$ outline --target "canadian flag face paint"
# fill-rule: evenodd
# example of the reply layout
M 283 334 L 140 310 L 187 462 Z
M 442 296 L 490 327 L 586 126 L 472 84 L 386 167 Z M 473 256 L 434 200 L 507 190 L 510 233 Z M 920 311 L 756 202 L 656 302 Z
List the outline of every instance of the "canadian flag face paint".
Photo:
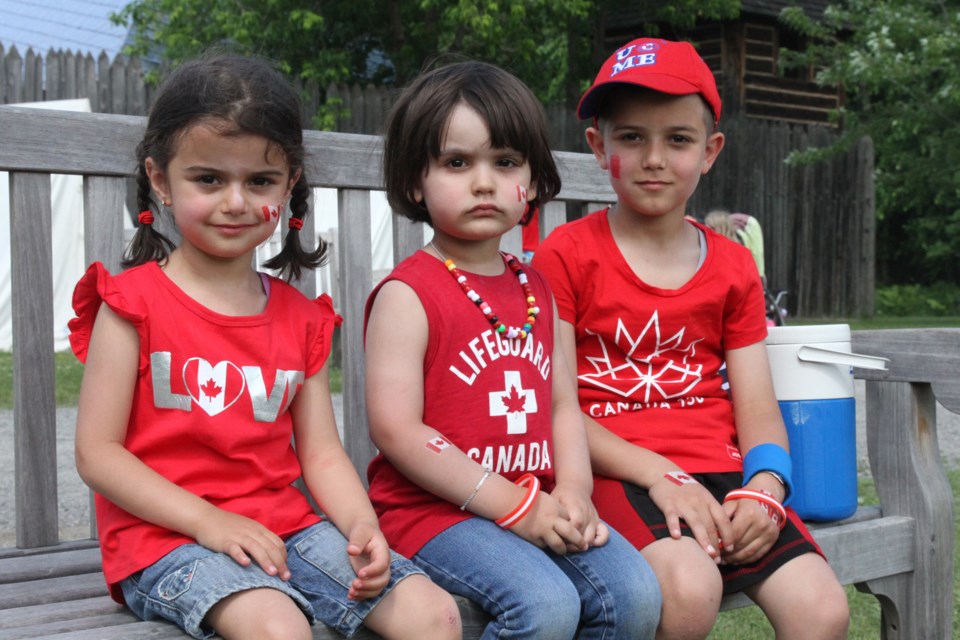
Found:
M 610 158 L 610 171 L 612 178 L 616 179 L 620 179 L 620 165 L 621 163 L 619 155 L 612 155 Z
M 518 202 L 525 202 L 527 199 L 527 188 L 521 185 L 517 185 Z
M 269 205 L 264 205 L 262 208 L 263 217 L 265 223 L 269 223 L 272 217 L 274 219 L 279 219 L 282 206 L 282 204 L 273 206 Z

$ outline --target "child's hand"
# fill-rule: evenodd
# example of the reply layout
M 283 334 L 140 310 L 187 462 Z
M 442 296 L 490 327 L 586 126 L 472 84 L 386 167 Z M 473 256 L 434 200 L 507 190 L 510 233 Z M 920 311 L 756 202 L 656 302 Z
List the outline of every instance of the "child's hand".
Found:
M 733 532 L 731 539 L 736 544 L 732 550 L 724 549 L 723 562 L 730 564 L 744 564 L 757 561 L 767 553 L 779 537 L 780 530 L 764 509 L 759 501 L 745 498 L 726 502 L 722 506 L 731 520 Z
M 595 507 L 591 500 L 590 496 L 576 488 L 557 485 L 551 495 L 566 509 L 570 523 L 578 530 L 582 537 L 582 544 L 578 546 L 568 542 L 566 549 L 570 552 L 585 551 L 592 546 L 603 546 L 609 538 L 609 529 L 600 519 Z
M 549 494 L 541 491 L 529 512 L 510 529 L 517 535 L 541 548 L 547 547 L 559 555 L 563 555 L 567 552 L 568 544 L 578 548 L 583 545 L 583 537 L 579 530 L 571 523 L 566 509 L 559 501 Z
M 381 531 L 376 527 L 366 524 L 359 524 L 351 530 L 347 550 L 350 562 L 358 577 L 351 584 L 347 597 L 352 600 L 362 600 L 377 596 L 388 583 L 390 576 L 390 552 L 389 547 Z
M 648 489 L 650 497 L 665 516 L 668 529 L 673 539 L 681 539 L 680 519 L 685 521 L 699 544 L 709 556 L 719 563 L 721 559 L 721 549 L 729 548 L 733 549 L 736 545 L 731 522 L 725 510 L 709 491 L 698 482 L 692 480 L 679 484 L 665 475 Z
M 285 545 L 281 538 L 255 520 L 220 509 L 215 509 L 212 516 L 204 520 L 195 537 L 198 543 L 204 547 L 213 551 L 225 553 L 242 566 L 249 566 L 253 560 L 269 575 L 277 576 L 283 580 L 289 580 L 291 574 L 287 566 L 287 553 Z

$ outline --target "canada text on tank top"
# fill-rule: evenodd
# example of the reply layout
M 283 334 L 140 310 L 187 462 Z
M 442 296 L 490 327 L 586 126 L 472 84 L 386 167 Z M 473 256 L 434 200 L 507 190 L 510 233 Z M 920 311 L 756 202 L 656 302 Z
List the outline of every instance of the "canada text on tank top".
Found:
M 154 403 L 157 408 L 191 411 L 194 404 L 212 417 L 227 410 L 245 394 L 249 396 L 253 410 L 253 420 L 260 422 L 274 422 L 289 406 L 305 378 L 304 371 L 288 371 L 277 369 L 271 389 L 267 390 L 263 370 L 258 366 L 239 366 L 229 361 L 210 362 L 200 357 L 188 357 L 177 372 L 173 371 L 171 352 L 152 352 L 151 360 Z M 187 394 L 173 393 L 171 382 L 173 375 L 180 377 Z
M 583 409 L 593 418 L 609 417 L 627 411 L 639 411 L 650 408 L 685 408 L 703 403 L 705 398 L 691 393 L 703 379 L 704 367 L 703 362 L 697 362 L 697 346 L 704 338 L 691 339 L 685 336 L 686 328 L 682 327 L 671 336 L 661 335 L 658 311 L 654 312 L 644 327 L 628 327 L 621 318 L 617 318 L 616 331 L 613 341 L 600 334 L 593 334 L 596 344 L 590 348 L 591 354 L 582 358 L 593 369 L 585 372 L 582 365 L 578 377 L 581 383 L 596 387 L 622 399 L 591 403 Z
M 522 437 L 527 433 L 527 416 L 542 411 L 551 411 L 549 406 L 541 407 L 534 388 L 525 388 L 520 370 L 505 369 L 501 387 L 498 383 L 489 394 L 489 417 L 503 421 L 507 443 L 496 446 L 472 447 L 466 451 L 467 455 L 495 473 L 517 471 L 534 472 L 552 468 L 549 440 L 529 442 Z M 449 367 L 449 372 L 462 383 L 471 386 L 480 379 L 491 364 L 502 357 L 510 357 L 529 361 L 543 381 L 549 381 L 551 366 L 550 357 L 534 332 L 522 340 L 502 338 L 496 330 L 489 329 L 472 339 L 458 354 L 459 360 Z M 511 444 L 511 435 L 520 441 Z

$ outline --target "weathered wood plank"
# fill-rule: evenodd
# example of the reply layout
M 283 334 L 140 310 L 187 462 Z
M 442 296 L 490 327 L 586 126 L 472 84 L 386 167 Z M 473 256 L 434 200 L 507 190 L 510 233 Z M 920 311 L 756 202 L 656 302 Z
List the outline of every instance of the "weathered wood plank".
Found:
M 76 599 L 15 607 L 3 610 L 4 615 L 0 615 L 0 636 L 6 640 L 49 636 L 59 638 L 91 638 L 135 640 L 142 638 L 183 638 L 188 637 L 172 624 L 161 622 L 139 622 L 134 614 L 105 595 L 94 597 L 81 596 Z M 471 602 L 458 597 L 465 637 L 479 637 L 488 621 L 486 615 Z M 316 625 L 313 629 L 314 640 L 338 640 L 343 637 L 323 625 Z M 380 636 L 362 628 L 354 637 L 360 640 L 379 640 Z M 102 573 L 90 574 L 103 585 Z M 75 594 L 75 585 L 67 585 L 71 592 Z
M 101 569 L 101 557 L 99 548 L 93 548 L 58 553 L 54 556 L 46 555 L 37 555 L 5 559 L 0 561 L 0 584 L 6 584 L 88 573 L 98 573 Z
M 566 207 L 565 203 L 557 201 L 547 203 L 541 210 L 540 213 L 541 218 L 539 222 L 541 240 L 546 238 L 556 227 L 566 223 Z
M 124 249 L 124 227 L 126 179 L 121 177 L 88 176 L 84 180 L 84 229 L 92 231 L 84 233 L 84 248 L 86 265 L 99 259 L 111 273 L 119 273 L 121 269 L 121 261 Z
M 65 633 L 72 633 L 93 630 L 102 635 L 102 630 L 122 625 L 129 625 L 140 621 L 129 611 L 117 606 L 114 612 L 92 615 L 84 611 L 78 611 L 76 617 L 54 620 L 49 620 L 6 630 L 0 635 L 6 640 L 16 640 L 32 638 L 44 638 L 57 637 Z M 170 637 L 179 637 L 175 635 Z
M 112 600 L 109 596 L 102 596 L 47 604 L 27 606 L 5 611 L 5 615 L 0 616 L 0 630 L 5 630 L 1 637 L 6 638 L 14 633 L 6 630 L 17 629 L 23 630 L 38 625 L 52 622 L 67 621 L 83 617 L 95 617 L 115 615 L 121 613 L 128 616 L 128 621 L 133 621 L 136 617 L 128 609 Z
M 407 218 L 396 215 L 392 218 L 393 232 L 394 266 L 404 259 L 408 257 L 422 247 L 424 235 L 423 230 L 423 223 L 416 223 L 407 219 Z
M 852 334 L 851 346 L 855 352 L 869 355 L 879 353 L 891 359 L 887 372 L 879 371 L 857 370 L 856 377 L 871 380 L 878 380 L 931 383 L 937 399 L 944 407 L 956 413 L 960 413 L 960 334 L 960 328 L 929 328 L 925 329 L 912 329 L 857 331 Z
M 877 577 L 913 571 L 915 566 L 916 524 L 913 518 L 902 516 L 891 516 L 874 520 L 818 529 L 814 531 L 814 536 L 842 584 L 849 584 L 863 582 Z
M 61 633 L 49 636 L 43 640 L 158 640 L 181 639 L 189 637 L 172 624 L 160 621 L 137 622 L 112 626 L 99 629 L 90 629 Z
M 881 595 L 883 629 L 886 638 L 947 638 L 952 634 L 954 525 L 953 496 L 940 458 L 936 435 L 936 408 L 935 397 L 929 384 L 879 381 L 868 381 L 866 385 L 866 407 L 868 455 L 879 498 L 885 515 L 909 516 L 915 520 L 915 571 L 906 576 L 881 578 L 866 587 L 874 594 Z
M 130 176 L 135 165 L 134 150 L 142 137 L 145 117 L 53 111 L 4 106 L 4 116 L 0 121 L 0 138 L 5 142 L 0 148 L 0 166 L 18 170 L 121 176 Z M 305 170 L 313 186 L 382 190 L 382 150 L 380 136 L 312 131 L 304 131 L 304 141 L 309 150 Z M 563 174 L 563 188 L 559 197 L 564 200 L 612 201 L 613 193 L 606 176 L 600 171 L 591 156 L 556 151 L 555 156 Z M 70 131 L 70 135 L 58 138 L 59 145 L 49 145 L 50 130 Z
M 362 190 L 344 189 L 339 191 L 339 219 L 340 241 L 339 245 L 340 277 L 339 308 L 344 320 L 341 330 L 343 398 L 344 446 L 365 483 L 367 464 L 375 453 L 375 448 L 368 435 L 364 387 L 363 335 L 362 330 L 365 301 L 372 287 L 372 258 L 370 204 L 369 193 Z
M 87 573 L 78 575 L 7 584 L 0 584 L 0 610 L 11 609 L 28 606 L 82 599 L 106 595 L 107 591 L 103 576 L 99 573 Z
M 0 120 L 0 140 L 5 141 L 0 147 L 0 166 L 10 170 L 37 171 L 71 174 L 82 173 L 97 175 L 129 176 L 135 166 L 134 151 L 143 134 L 146 119 L 141 117 L 30 109 L 12 106 L 2 106 L 3 116 Z M 58 144 L 51 144 L 51 139 L 55 139 Z
M 14 402 L 14 426 L 16 517 L 17 546 L 28 547 L 55 544 L 58 540 L 55 385 L 53 325 L 53 289 L 51 231 L 51 184 L 49 175 L 14 172 L 10 174 L 10 233 L 12 304 L 13 374 Z

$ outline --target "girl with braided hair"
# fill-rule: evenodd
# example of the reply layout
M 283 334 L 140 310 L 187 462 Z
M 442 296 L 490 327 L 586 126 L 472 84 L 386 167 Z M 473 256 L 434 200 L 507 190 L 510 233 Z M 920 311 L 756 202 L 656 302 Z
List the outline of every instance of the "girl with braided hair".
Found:
M 388 546 L 362 484 L 339 440 L 329 391 L 328 359 L 334 327 L 340 322 L 327 295 L 310 301 L 284 280 L 256 272 L 251 266 L 255 248 L 272 235 L 287 205 L 293 213 L 282 251 L 266 264 L 292 279 L 323 262 L 326 246 L 312 252 L 301 249 L 298 231 L 308 211 L 299 99 L 282 75 L 262 60 L 221 55 L 189 62 L 175 70 L 156 96 L 137 155 L 141 226 L 125 258 L 126 271 L 114 277 L 99 263 L 92 265 L 75 289 L 71 344 L 85 366 L 77 419 L 76 452 L 78 472 L 95 493 L 104 573 L 112 596 L 144 619 L 166 618 L 196 637 L 311 639 L 310 624 L 319 621 L 350 637 L 363 624 L 387 638 L 460 638 L 459 610 L 451 597 Z M 181 238 L 176 244 L 153 227 L 156 204 L 169 211 Z M 292 484 L 300 476 L 322 510 L 320 517 Z

